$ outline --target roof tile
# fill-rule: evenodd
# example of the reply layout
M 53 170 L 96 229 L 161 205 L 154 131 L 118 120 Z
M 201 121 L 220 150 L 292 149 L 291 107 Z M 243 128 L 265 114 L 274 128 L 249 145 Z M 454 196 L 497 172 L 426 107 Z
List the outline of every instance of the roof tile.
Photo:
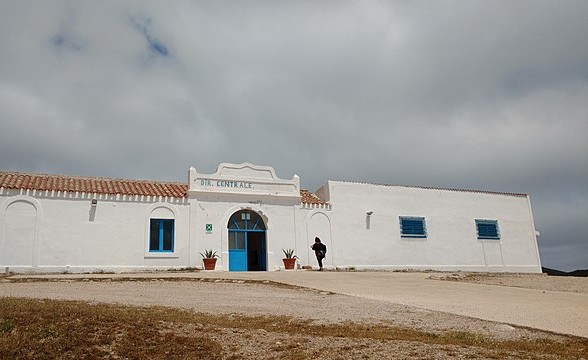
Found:
M 185 198 L 187 194 L 188 187 L 187 183 L 149 181 L 139 180 L 114 179 L 91 177 L 80 177 L 60 175 L 40 174 L 12 172 L 0 172 L 0 188 L 51 191 L 82 192 L 87 193 L 108 194 L 131 195 L 158 196 L 166 197 Z M 328 204 L 307 190 L 300 190 L 302 203 L 311 204 Z
M 317 196 L 309 191 L 305 189 L 301 189 L 300 193 L 302 198 L 302 203 L 309 204 L 326 205 L 324 204 L 328 204 L 322 200 Z
M 78 177 L 59 175 L 37 174 L 10 172 L 0 172 L 0 188 L 17 189 L 77 192 L 108 194 L 133 195 L 164 196 L 182 198 L 186 196 L 188 185 L 183 183 L 114 179 L 86 177 Z

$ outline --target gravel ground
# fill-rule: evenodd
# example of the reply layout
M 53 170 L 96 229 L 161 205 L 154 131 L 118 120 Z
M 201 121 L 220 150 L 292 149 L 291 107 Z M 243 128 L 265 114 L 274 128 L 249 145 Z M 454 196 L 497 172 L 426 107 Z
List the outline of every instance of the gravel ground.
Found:
M 407 327 L 437 334 L 453 331 L 470 333 L 502 340 L 529 339 L 545 339 L 562 341 L 565 336 L 488 321 L 380 301 L 264 281 L 227 280 L 204 278 L 183 279 L 141 278 L 130 280 L 115 280 L 106 278 L 54 279 L 37 280 L 0 278 L 0 297 L 27 297 L 114 303 L 139 306 L 159 305 L 215 314 L 226 314 L 234 317 L 257 315 L 285 315 L 319 324 L 342 324 L 349 322 L 368 324 L 384 324 Z M 245 334 L 242 329 L 225 329 L 214 331 L 210 336 L 221 343 L 226 344 L 230 359 L 269 358 L 288 350 L 297 351 L 301 356 L 295 358 L 337 359 L 376 358 L 484 358 L 488 357 L 505 358 L 527 357 L 523 354 L 498 353 L 493 355 L 474 347 L 465 347 L 425 344 L 401 341 L 377 341 L 373 339 L 353 339 L 279 334 L 263 329 Z M 497 285 L 542 288 L 559 291 L 588 292 L 586 279 L 551 278 L 544 276 L 433 274 L 430 279 L 487 283 Z
M 317 323 L 340 323 L 348 321 L 363 323 L 383 323 L 409 327 L 430 332 L 453 331 L 469 331 L 502 339 L 545 337 L 546 333 L 478 319 L 374 300 L 291 286 L 276 285 L 268 281 L 263 282 L 248 282 L 241 280 L 197 279 L 190 280 L 156 279 L 138 279 L 134 281 L 112 281 L 108 279 L 91 279 L 71 280 L 63 280 L 28 282 L 8 282 L 0 283 L 0 296 L 44 298 L 68 300 L 80 300 L 142 306 L 160 305 L 217 314 L 261 315 L 282 315 L 311 320 Z
M 429 277 L 435 280 L 461 281 L 465 282 L 492 285 L 506 286 L 523 288 L 552 291 L 570 292 L 588 294 L 588 277 L 575 277 L 569 276 L 565 277 L 559 276 L 548 276 L 544 274 L 490 274 L 468 273 L 453 273 L 451 274 L 434 274 Z

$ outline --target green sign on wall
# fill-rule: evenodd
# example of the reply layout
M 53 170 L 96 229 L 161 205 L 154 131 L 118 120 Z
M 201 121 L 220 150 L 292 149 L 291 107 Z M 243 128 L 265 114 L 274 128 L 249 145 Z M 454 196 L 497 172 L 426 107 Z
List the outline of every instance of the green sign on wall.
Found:
M 206 224 L 206 231 L 207 233 L 211 233 L 212 231 L 212 224 Z

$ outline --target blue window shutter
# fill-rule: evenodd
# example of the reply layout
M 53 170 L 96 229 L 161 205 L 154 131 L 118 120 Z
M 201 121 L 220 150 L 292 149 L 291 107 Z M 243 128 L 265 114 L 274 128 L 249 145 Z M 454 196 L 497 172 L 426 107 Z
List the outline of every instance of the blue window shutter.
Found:
M 158 219 L 150 219 L 150 231 L 149 246 L 149 250 L 150 252 L 159 250 L 159 223 Z
M 406 217 L 400 216 L 400 225 L 401 237 L 426 238 L 427 236 L 426 232 L 425 217 Z
M 174 219 L 150 219 L 149 251 L 150 252 L 174 252 L 174 243 L 175 221 Z
M 500 239 L 500 234 L 499 232 L 497 220 L 491 220 L 475 219 L 478 239 L 491 239 L 496 240 Z

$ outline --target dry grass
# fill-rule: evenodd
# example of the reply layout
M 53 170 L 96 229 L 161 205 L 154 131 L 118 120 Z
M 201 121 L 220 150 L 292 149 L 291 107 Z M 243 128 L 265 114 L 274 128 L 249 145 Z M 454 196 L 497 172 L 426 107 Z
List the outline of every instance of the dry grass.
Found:
M 0 298 L 0 359 L 44 359 L 48 358 L 79 359 L 123 358 L 128 359 L 228 359 L 262 358 L 299 359 L 309 358 L 344 359 L 356 357 L 373 358 L 368 356 L 379 347 L 387 351 L 394 346 L 402 350 L 397 353 L 419 358 L 450 358 L 455 356 L 469 358 L 588 358 L 588 339 L 568 336 L 561 342 L 548 339 L 500 341 L 468 332 L 430 333 L 402 327 L 350 323 L 323 325 L 287 317 L 270 316 L 214 315 L 161 307 L 146 308 L 67 301 Z M 260 351 L 262 340 L 267 342 Z
M 221 350 L 220 346 L 205 336 L 197 334 L 186 336 L 178 334 L 160 332 L 156 325 L 158 319 L 166 316 L 162 311 L 151 311 L 147 309 L 102 305 L 91 305 L 83 303 L 59 301 L 1 298 L 0 303 L 0 359 L 36 359 L 59 358 L 77 359 L 88 358 L 110 358 L 115 356 L 132 359 L 159 359 L 194 358 L 213 359 L 218 358 Z
M 59 282 L 66 282 L 70 283 L 75 282 L 101 283 L 118 282 L 145 282 L 149 283 L 157 281 L 166 282 L 183 282 L 188 281 L 192 282 L 219 283 L 252 284 L 287 289 L 309 289 L 306 287 L 295 285 L 269 280 L 241 279 L 208 278 L 202 277 L 184 277 L 180 276 L 168 277 L 150 277 L 132 276 L 110 277 L 105 277 L 101 278 L 97 277 L 60 278 L 46 277 L 19 277 L 5 276 L 0 273 L 0 278 L 3 282 L 16 283 L 36 283 Z

